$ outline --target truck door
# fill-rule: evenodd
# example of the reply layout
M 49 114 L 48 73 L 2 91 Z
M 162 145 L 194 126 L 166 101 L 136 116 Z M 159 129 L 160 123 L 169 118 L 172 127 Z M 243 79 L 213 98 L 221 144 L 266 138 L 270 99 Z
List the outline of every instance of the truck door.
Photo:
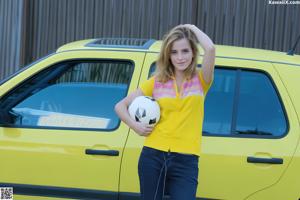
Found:
M 275 184 L 280 178 L 289 164 L 291 160 L 296 147 L 299 136 L 297 126 L 297 118 L 285 88 L 271 64 L 263 62 L 228 59 L 224 59 L 217 58 L 214 82 L 207 96 L 205 106 L 205 117 L 203 130 L 202 153 L 200 159 L 200 167 L 198 196 L 210 199 L 244 199 L 253 193 Z
M 125 124 L 121 122 L 114 111 L 114 105 L 128 93 L 136 88 L 144 59 L 144 53 L 134 52 L 96 51 L 69 51 L 53 55 L 39 62 L 21 73 L 0 87 L 0 106 L 2 114 L 0 132 L 0 187 L 13 187 L 15 196 L 21 195 L 26 196 L 36 196 L 74 198 L 118 199 L 120 165 L 125 143 L 128 135 L 129 129 Z

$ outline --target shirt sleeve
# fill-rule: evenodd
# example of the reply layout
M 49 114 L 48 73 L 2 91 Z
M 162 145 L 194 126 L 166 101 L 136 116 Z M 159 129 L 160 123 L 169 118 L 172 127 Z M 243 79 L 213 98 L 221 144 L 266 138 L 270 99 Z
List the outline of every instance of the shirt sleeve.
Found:
M 154 79 L 155 81 L 154 77 L 151 77 L 151 78 L 147 80 L 140 85 L 140 88 L 145 96 L 152 96 L 154 85 Z
M 200 69 L 199 74 L 199 78 L 201 82 L 202 88 L 203 86 L 204 94 L 206 95 L 211 86 L 213 82 L 213 78 L 209 84 L 205 82 L 204 78 L 203 77 L 203 73 L 202 69 Z

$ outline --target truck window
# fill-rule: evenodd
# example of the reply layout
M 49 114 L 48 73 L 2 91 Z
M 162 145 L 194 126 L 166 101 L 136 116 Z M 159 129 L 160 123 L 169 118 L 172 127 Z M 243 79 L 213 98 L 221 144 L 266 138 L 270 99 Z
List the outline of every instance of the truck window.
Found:
M 31 78 L 0 100 L 0 105 L 6 112 L 5 120 L 8 123 L 15 126 L 46 127 L 77 128 L 112 130 L 118 127 L 120 122 L 114 110 L 114 105 L 127 94 L 127 92 L 133 71 L 133 65 L 131 62 L 119 61 L 70 61 L 52 66 Z

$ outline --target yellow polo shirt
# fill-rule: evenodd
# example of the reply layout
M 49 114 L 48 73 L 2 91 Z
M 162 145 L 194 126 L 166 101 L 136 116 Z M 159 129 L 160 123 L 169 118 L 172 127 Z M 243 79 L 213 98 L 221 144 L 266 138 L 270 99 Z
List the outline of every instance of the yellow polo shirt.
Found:
M 184 80 L 179 94 L 176 84 L 176 80 L 172 79 L 164 83 L 158 82 L 155 78 L 155 76 L 142 83 L 140 87 L 144 95 L 153 97 L 159 103 L 161 113 L 160 120 L 151 133 L 145 140 L 145 146 L 164 151 L 192 154 L 200 156 L 202 132 L 202 128 L 204 113 L 204 104 L 205 96 L 211 85 L 206 83 L 203 78 L 201 69 L 198 74 L 197 74 L 189 80 Z

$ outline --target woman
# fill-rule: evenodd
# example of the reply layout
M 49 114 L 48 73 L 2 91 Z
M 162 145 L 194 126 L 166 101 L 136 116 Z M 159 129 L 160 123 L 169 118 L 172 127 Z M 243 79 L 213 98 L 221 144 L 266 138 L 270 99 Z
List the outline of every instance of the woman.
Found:
M 165 190 L 168 192 L 172 200 L 190 200 L 195 199 L 198 181 L 198 162 L 200 154 L 202 126 L 204 113 L 204 99 L 213 79 L 215 56 L 215 50 L 214 45 L 209 37 L 194 25 L 187 24 L 174 27 L 165 37 L 163 41 L 160 54 L 157 63 L 157 67 L 155 75 L 146 81 L 135 91 L 122 100 L 116 105 L 115 109 L 119 117 L 123 121 L 138 134 L 146 137 L 144 146 L 141 153 L 138 166 L 140 183 L 141 194 L 143 200 L 162 200 Z M 159 103 L 161 110 L 161 119 L 155 127 L 144 125 L 131 119 L 128 113 L 127 109 L 134 98 L 141 95 L 152 96 Z M 204 50 L 202 66 L 201 70 L 196 70 L 198 54 L 197 41 Z

